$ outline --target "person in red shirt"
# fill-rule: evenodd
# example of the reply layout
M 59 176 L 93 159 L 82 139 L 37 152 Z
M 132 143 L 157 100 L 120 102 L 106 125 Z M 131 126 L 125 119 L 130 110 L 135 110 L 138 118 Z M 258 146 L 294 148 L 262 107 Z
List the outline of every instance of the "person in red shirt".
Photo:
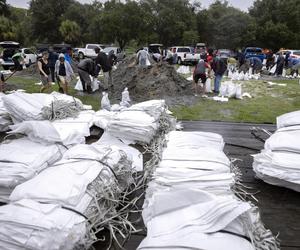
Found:
M 203 56 L 201 56 L 201 58 L 196 66 L 194 70 L 193 76 L 195 92 L 195 96 L 199 95 L 198 94 L 198 82 L 201 78 L 201 83 L 203 84 L 202 91 L 200 92 L 204 93 L 205 89 L 205 85 L 207 78 L 206 73 L 206 69 L 208 69 L 208 73 L 210 76 L 211 67 L 208 63 L 204 61 Z

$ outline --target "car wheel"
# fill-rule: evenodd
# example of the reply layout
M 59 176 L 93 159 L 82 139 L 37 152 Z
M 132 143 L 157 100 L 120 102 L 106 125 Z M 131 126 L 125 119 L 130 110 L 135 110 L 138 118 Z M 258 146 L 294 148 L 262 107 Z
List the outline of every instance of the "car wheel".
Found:
M 177 59 L 177 64 L 181 65 L 182 63 L 182 61 L 180 57 Z
M 79 55 L 78 53 L 79 59 L 84 59 L 84 54 L 83 53 L 79 53 Z
M 5 65 L 2 65 L 3 69 L 5 70 L 9 70 L 9 66 Z

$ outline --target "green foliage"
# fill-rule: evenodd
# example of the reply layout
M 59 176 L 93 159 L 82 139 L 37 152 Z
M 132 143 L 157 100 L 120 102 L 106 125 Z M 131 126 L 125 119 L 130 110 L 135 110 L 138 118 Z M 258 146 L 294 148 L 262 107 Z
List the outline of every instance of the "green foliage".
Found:
M 9 16 L 10 14 L 10 12 L 8 6 L 6 2 L 6 0 L 0 0 L 0 15 L 3 16 L 1 15 L 5 16 Z
M 17 36 L 16 31 L 16 29 L 12 21 L 11 20 L 4 16 L 0 16 L 0 39 L 1 41 L 6 40 L 16 40 Z
M 30 4 L 29 13 L 31 15 L 32 31 L 33 39 L 36 38 L 41 42 L 60 43 L 62 40 L 62 36 L 58 30 L 63 19 L 64 14 L 71 4 L 75 3 L 73 0 L 46 0 L 48 1 L 40 0 L 31 0 Z
M 199 36 L 197 31 L 191 30 L 189 31 L 184 31 L 183 34 L 183 38 L 182 38 L 184 46 L 185 45 L 195 45 L 199 40 Z
M 64 40 L 64 42 L 72 44 L 75 44 L 79 42 L 81 38 L 80 36 L 81 34 L 80 28 L 78 24 L 74 21 L 66 20 L 62 22 L 59 28 L 59 30 Z
M 208 9 L 201 8 L 201 1 L 179 0 L 126 0 L 94 1 L 90 4 L 83 4 L 75 0 L 30 0 L 29 5 L 29 10 L 18 9 L 7 5 L 6 0 L 0 0 L 0 12 L 1 18 L 0 23 L 2 27 L 1 38 L 14 39 L 28 46 L 37 42 L 42 43 L 58 43 L 65 41 L 75 46 L 87 43 L 118 43 L 122 48 L 127 46 L 130 41 L 134 40 L 138 46 L 146 45 L 150 43 L 161 43 L 167 46 L 184 44 L 192 45 L 198 42 L 206 42 L 209 47 L 222 48 L 240 48 L 248 46 L 254 46 L 267 47 L 275 50 L 281 47 L 300 48 L 300 0 L 256 0 L 248 13 L 229 6 L 227 1 L 216 0 Z

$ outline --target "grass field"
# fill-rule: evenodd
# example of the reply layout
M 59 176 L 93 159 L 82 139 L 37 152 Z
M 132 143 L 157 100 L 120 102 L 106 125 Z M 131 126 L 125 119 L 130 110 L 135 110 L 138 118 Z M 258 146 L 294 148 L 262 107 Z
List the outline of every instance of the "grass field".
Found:
M 199 98 L 199 102 L 193 106 L 178 106 L 173 108 L 172 110 L 178 119 L 183 120 L 198 120 L 221 121 L 243 122 L 256 123 L 276 123 L 276 117 L 284 113 L 300 109 L 300 89 L 299 80 L 274 80 L 271 82 L 288 84 L 285 86 L 270 86 L 265 82 L 258 80 L 256 81 L 243 82 L 243 92 L 249 92 L 254 98 L 245 98 L 242 100 L 230 99 L 228 103 L 220 103 L 215 101 L 202 98 Z
M 176 117 L 181 120 L 197 120 L 220 121 L 242 122 L 257 123 L 276 123 L 276 117 L 284 113 L 300 109 L 300 90 L 299 79 L 295 80 L 274 80 L 271 82 L 288 84 L 285 86 L 270 86 L 261 80 L 242 82 L 243 92 L 249 92 L 254 98 L 245 98 L 242 100 L 230 99 L 228 103 L 221 103 L 199 97 L 199 101 L 194 106 L 186 106 L 182 105 L 173 107 L 171 109 Z M 39 81 L 38 77 L 28 76 L 15 76 L 8 80 L 8 84 L 13 84 L 25 90 L 29 93 L 39 92 L 40 88 L 41 87 L 34 84 Z M 92 105 L 94 110 L 98 110 L 100 105 L 100 98 L 99 93 L 81 96 L 71 86 L 70 90 L 70 94 L 82 100 L 84 104 Z M 58 91 L 58 86 L 54 84 L 53 90 Z M 73 84 L 75 84 L 76 80 L 73 80 Z

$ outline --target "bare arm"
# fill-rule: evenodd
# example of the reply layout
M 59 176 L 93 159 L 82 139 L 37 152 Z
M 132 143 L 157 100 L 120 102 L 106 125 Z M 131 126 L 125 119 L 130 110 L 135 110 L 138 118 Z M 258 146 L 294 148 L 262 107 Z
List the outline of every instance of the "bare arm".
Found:
M 47 77 L 47 74 L 43 71 L 42 66 L 42 64 L 39 60 L 38 62 L 38 67 L 40 71 L 40 73 L 41 71 L 43 75 Z

